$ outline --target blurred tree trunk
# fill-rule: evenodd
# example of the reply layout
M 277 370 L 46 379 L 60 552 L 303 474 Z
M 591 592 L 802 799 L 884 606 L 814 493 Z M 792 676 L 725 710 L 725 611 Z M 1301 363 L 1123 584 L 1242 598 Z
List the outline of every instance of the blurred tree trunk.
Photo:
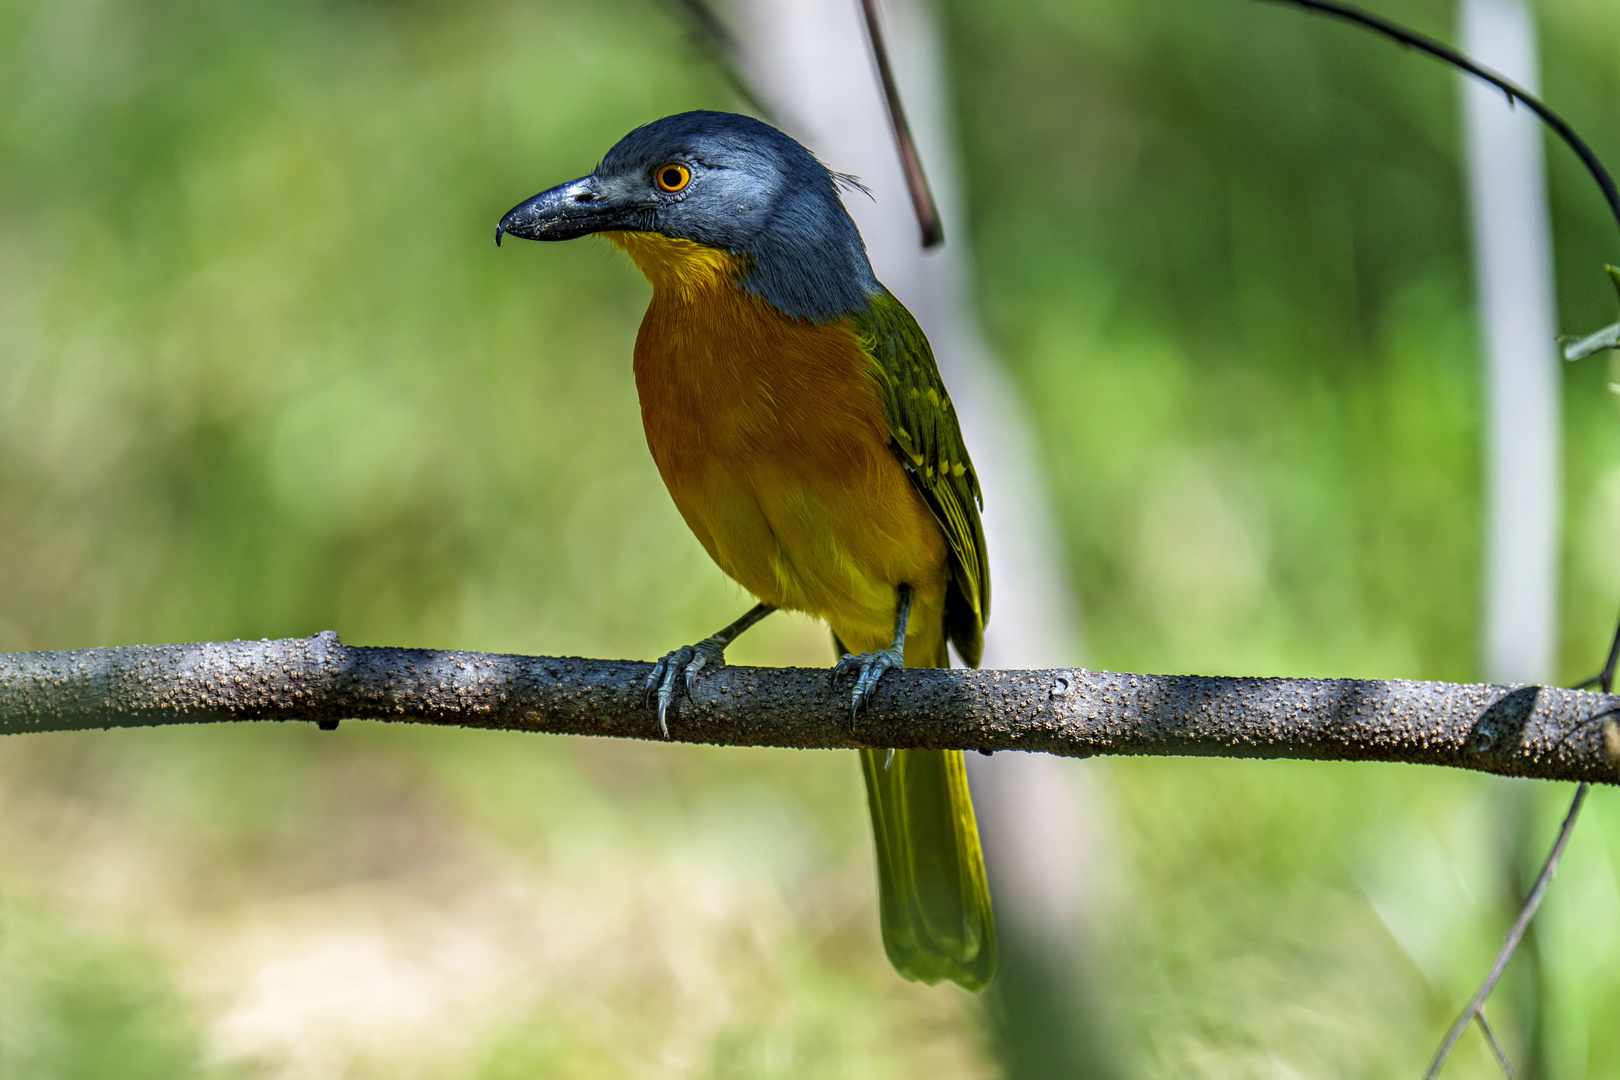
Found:
M 856 0 L 748 0 L 740 13 L 751 78 L 785 125 L 832 168 L 858 175 L 874 197 L 846 196 L 880 279 L 907 305 L 929 335 L 986 491 L 984 515 L 991 565 L 993 612 L 986 639 L 984 666 L 1030 668 L 1074 662 L 1081 649 L 1077 618 L 1026 413 L 977 326 L 971 290 L 970 236 L 958 198 L 940 37 L 931 11 L 910 0 L 892 0 L 881 8 L 888 48 L 919 150 L 944 219 L 946 244 L 924 253 Z M 992 758 L 973 756 L 969 764 L 996 902 L 1004 957 L 991 1005 L 1008 1074 L 1019 1078 L 1112 1076 L 1101 1016 L 1088 990 L 1093 974 L 1085 943 L 1085 915 L 1097 861 L 1096 816 L 1085 809 L 1094 783 L 1087 766 L 1039 755 L 1005 754 Z
M 1471 78 L 1465 84 L 1470 191 L 1481 340 L 1486 360 L 1487 434 L 1487 506 L 1484 653 L 1487 678 L 1504 682 L 1545 683 L 1555 677 L 1560 486 L 1560 388 L 1554 310 L 1550 232 L 1541 124 L 1528 110 L 1511 108 L 1500 92 Z M 1473 57 L 1539 93 L 1533 23 L 1521 0 L 1467 0 L 1463 8 L 1463 44 Z
M 1486 678 L 1496 682 L 1548 683 L 1556 677 L 1556 654 L 1561 432 L 1559 362 L 1556 351 L 1552 260 L 1542 129 L 1528 110 L 1511 108 L 1498 91 L 1466 77 L 1464 87 L 1469 184 L 1480 332 L 1486 367 L 1487 507 L 1483 644 Z M 1539 94 L 1536 36 L 1532 15 L 1522 0 L 1465 0 L 1460 11 L 1462 47 L 1475 59 Z M 1548 839 L 1536 829 L 1537 790 L 1521 783 L 1506 785 L 1499 800 L 1504 834 L 1501 880 L 1509 911 L 1517 912 Z M 1547 1075 L 1542 959 L 1532 922 L 1508 980 L 1508 996 L 1521 1043 L 1519 1073 L 1530 1080 Z

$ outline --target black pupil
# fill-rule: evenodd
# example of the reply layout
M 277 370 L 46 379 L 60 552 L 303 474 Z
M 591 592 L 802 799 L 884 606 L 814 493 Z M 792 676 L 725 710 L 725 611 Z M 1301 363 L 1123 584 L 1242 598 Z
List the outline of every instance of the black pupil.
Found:
M 682 179 L 681 171 L 673 167 L 665 169 L 662 175 L 662 181 L 665 187 L 672 188 L 680 186 Z

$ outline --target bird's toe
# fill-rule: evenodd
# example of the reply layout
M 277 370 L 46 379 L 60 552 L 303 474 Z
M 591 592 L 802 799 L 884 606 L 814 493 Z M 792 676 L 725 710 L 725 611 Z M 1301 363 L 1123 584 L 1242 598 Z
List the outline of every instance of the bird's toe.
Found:
M 693 646 L 684 646 L 660 658 L 648 680 L 649 702 L 652 695 L 656 695 L 657 718 L 660 731 L 665 738 L 669 736 L 667 718 L 669 708 L 684 683 L 683 677 L 697 652 Z
M 691 646 L 692 656 L 685 668 L 685 689 L 689 697 L 692 685 L 698 673 L 708 667 L 724 667 L 724 646 L 712 637 Z
M 847 654 L 842 657 L 832 671 L 832 679 L 835 686 L 840 678 L 851 673 L 857 675 L 850 699 L 851 719 L 853 723 L 866 708 L 873 692 L 887 671 L 904 667 L 903 657 L 897 649 L 887 649 L 865 654 Z
M 851 674 L 858 674 L 862 668 L 864 657 L 856 654 L 844 653 L 829 672 L 829 686 L 835 690 L 840 680 Z

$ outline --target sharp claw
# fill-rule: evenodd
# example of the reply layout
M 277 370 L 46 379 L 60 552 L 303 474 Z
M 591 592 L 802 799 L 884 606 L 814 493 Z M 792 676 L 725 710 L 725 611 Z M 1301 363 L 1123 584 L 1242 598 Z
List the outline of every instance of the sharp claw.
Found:
M 652 705 L 657 688 L 661 680 L 665 663 L 663 658 L 655 664 L 645 683 L 642 707 L 649 709 Z
M 660 732 L 666 740 L 669 736 L 667 719 L 669 710 L 683 692 L 690 699 L 692 682 L 698 674 L 712 663 L 719 666 L 724 664 L 722 647 L 711 639 L 693 646 L 684 646 L 662 657 L 655 665 L 645 684 L 644 693 L 644 707 L 651 707 L 656 699 L 657 715 Z
M 835 690 L 839 678 L 847 672 L 859 671 L 850 699 L 850 711 L 852 726 L 857 722 L 862 711 L 867 708 L 869 697 L 887 671 L 904 667 L 903 659 L 897 657 L 891 649 L 860 656 L 845 654 L 832 670 L 830 682 Z
M 889 748 L 882 769 L 887 772 L 894 759 L 896 752 L 894 748 Z
M 829 687 L 835 690 L 839 679 L 858 664 L 861 659 L 853 654 L 844 653 L 829 672 Z
M 658 722 L 661 733 L 666 740 L 669 736 L 667 721 L 668 710 L 677 693 L 677 684 L 682 673 L 682 665 L 690 658 L 681 654 L 690 652 L 689 646 L 669 654 L 660 660 L 655 670 L 658 685 L 656 690 Z
M 865 656 L 860 657 L 860 677 L 855 680 L 855 689 L 851 696 L 851 715 L 857 716 L 866 709 L 872 695 L 885 675 L 892 669 L 906 665 L 905 661 L 900 661 L 886 649 L 881 653 L 869 653 Z

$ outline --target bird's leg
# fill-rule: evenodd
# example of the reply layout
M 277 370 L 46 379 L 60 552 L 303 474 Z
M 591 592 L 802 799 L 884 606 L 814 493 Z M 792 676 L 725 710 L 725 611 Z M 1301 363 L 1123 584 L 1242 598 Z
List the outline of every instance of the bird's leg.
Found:
M 710 637 L 690 646 L 684 646 L 667 654 L 656 663 L 645 684 L 645 702 L 650 708 L 656 695 L 659 728 L 664 737 L 668 738 L 666 714 L 677 693 L 684 689 L 689 695 L 691 683 L 705 666 L 724 666 L 724 650 L 741 634 L 776 609 L 770 605 L 759 603 L 739 619 Z
M 901 583 L 897 588 L 897 607 L 893 640 L 890 648 L 866 654 L 844 654 L 831 672 L 831 680 L 835 688 L 839 678 L 849 673 L 859 672 L 851 699 L 852 726 L 884 673 L 891 669 L 902 669 L 905 639 L 914 589 L 908 584 Z

